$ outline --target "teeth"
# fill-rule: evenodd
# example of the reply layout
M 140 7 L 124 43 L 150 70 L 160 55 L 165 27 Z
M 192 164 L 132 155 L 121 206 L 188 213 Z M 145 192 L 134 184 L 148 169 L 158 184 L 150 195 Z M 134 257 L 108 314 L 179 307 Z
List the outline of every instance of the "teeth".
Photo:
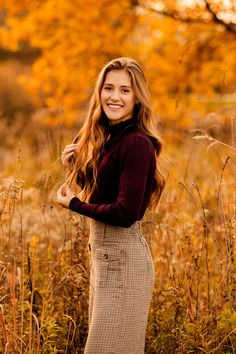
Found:
M 113 104 L 108 104 L 109 107 L 114 108 L 120 108 L 123 106 L 119 105 Z

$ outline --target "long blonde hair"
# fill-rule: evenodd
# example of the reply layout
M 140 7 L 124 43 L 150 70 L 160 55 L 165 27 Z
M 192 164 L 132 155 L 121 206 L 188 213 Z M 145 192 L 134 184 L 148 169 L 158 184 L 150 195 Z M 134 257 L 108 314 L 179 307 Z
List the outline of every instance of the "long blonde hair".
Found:
M 162 149 L 162 141 L 156 128 L 153 119 L 151 104 L 151 99 L 148 85 L 143 72 L 139 64 L 136 60 L 129 58 L 122 57 L 113 60 L 106 64 L 100 72 L 96 81 L 93 94 L 91 98 L 85 122 L 76 136 L 73 142 L 78 144 L 74 160 L 73 168 L 68 178 L 68 182 L 72 187 L 76 185 L 76 181 L 82 183 L 80 196 L 83 200 L 88 201 L 96 186 L 96 180 L 97 164 L 107 138 L 107 131 L 108 121 L 102 108 L 101 101 L 101 92 L 107 73 L 112 70 L 125 70 L 130 74 L 132 86 L 135 94 L 136 103 L 134 109 L 134 115 L 137 121 L 137 126 L 149 136 L 151 137 L 154 142 L 156 161 L 155 181 L 152 195 L 149 207 L 154 208 L 157 206 L 159 200 L 165 184 L 165 179 L 160 169 L 158 158 Z

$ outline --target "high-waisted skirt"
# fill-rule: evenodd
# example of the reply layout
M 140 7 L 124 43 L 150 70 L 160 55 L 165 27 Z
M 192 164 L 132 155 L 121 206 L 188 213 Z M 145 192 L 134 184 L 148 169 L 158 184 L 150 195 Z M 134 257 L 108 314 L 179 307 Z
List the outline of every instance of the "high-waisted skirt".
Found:
M 140 222 L 138 220 L 128 228 L 113 226 L 91 219 L 90 226 L 89 248 L 90 252 L 90 277 L 89 300 L 89 330 L 84 353 L 87 354 L 143 354 L 145 346 L 145 337 L 148 317 L 155 277 L 155 271 L 153 259 L 148 245 L 142 234 Z

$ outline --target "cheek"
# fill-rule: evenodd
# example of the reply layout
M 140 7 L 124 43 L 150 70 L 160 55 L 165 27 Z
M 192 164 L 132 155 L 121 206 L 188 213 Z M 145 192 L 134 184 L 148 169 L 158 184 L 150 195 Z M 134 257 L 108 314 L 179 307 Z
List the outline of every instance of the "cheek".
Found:
M 129 107 L 133 109 L 135 104 L 134 98 L 132 97 L 131 96 L 128 103 L 129 105 Z
M 107 99 L 107 95 L 106 92 L 102 91 L 100 97 L 102 105 L 102 107 L 105 103 Z

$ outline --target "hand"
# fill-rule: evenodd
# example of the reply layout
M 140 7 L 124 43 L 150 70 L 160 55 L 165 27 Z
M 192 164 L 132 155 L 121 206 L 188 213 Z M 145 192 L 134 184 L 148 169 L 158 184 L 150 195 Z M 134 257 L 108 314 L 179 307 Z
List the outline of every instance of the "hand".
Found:
M 78 144 L 69 144 L 71 145 L 67 145 L 62 153 L 61 158 L 62 163 L 64 166 L 68 166 L 70 165 L 72 161 L 71 157 L 74 156 L 76 148 L 78 147 Z
M 69 207 L 69 204 L 72 198 L 76 196 L 75 195 L 71 190 L 68 185 L 68 184 L 65 183 L 58 189 L 57 194 L 58 203 L 64 207 L 67 208 Z

